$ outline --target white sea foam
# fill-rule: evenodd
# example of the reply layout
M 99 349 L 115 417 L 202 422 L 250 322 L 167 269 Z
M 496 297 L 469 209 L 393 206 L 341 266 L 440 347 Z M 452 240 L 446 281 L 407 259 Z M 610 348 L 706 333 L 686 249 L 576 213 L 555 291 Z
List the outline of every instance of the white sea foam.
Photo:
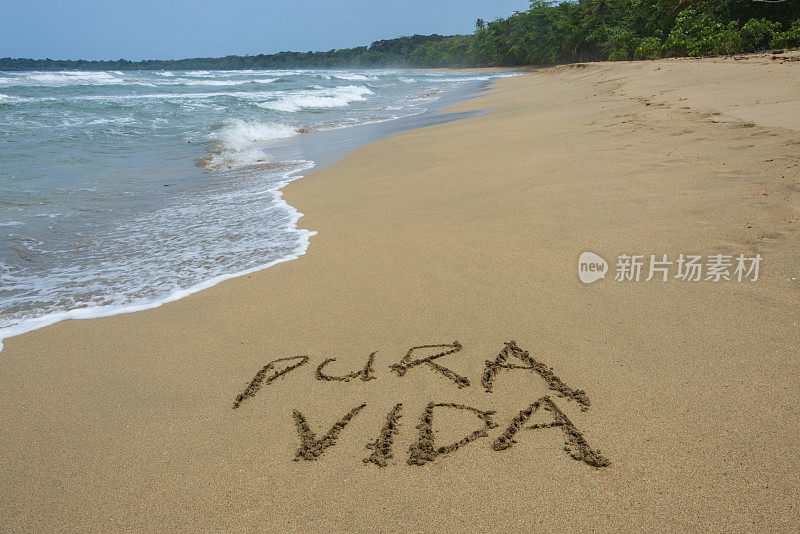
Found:
M 99 73 L 0 73 L 0 89 L 15 96 L 0 95 L 0 130 L 50 144 L 52 156 L 28 172 L 57 177 L 58 162 L 75 162 L 74 170 L 86 174 L 82 183 L 61 184 L 62 188 L 31 191 L 0 185 L 29 206 L 0 211 L 9 247 L 0 263 L 0 339 L 70 318 L 101 317 L 156 307 L 228 279 L 296 257 L 304 252 L 311 232 L 295 228 L 299 214 L 283 202 L 277 190 L 309 164 L 274 160 L 269 155 L 273 140 L 299 135 L 298 127 L 329 130 L 423 113 L 433 91 L 484 76 L 398 71 L 268 71 L 113 72 Z M 185 163 L 204 147 L 206 140 L 210 154 L 203 162 L 209 170 L 196 173 Z M 121 178 L 136 177 L 130 181 L 117 181 L 105 170 L 123 163 Z M 105 132 L 123 131 L 127 141 L 123 145 Z M 44 88 L 6 91 L 5 87 L 26 85 Z M 19 102 L 47 103 L 43 105 L 7 105 Z M 84 128 L 72 135 L 63 128 Z
M 94 119 L 86 123 L 88 125 L 105 125 L 112 124 L 117 125 L 138 124 L 139 121 L 131 117 L 116 117 L 114 118 L 102 118 Z
M 0 352 L 3 347 L 3 341 L 8 338 L 29 332 L 69 319 L 87 319 L 107 317 L 152 309 L 171 302 L 179 300 L 187 296 L 215 286 L 224 281 L 256 272 L 278 264 L 296 259 L 305 254 L 308 247 L 310 237 L 314 236 L 317 232 L 305 230 L 296 230 L 300 235 L 301 242 L 291 254 L 264 264 L 241 271 L 216 276 L 205 281 L 183 289 L 179 289 L 161 299 L 143 300 L 127 304 L 122 304 L 99 306 L 93 306 L 52 313 L 39 317 L 28 319 L 11 326 L 0 328 Z M 293 219 L 293 227 L 303 214 L 294 210 L 296 215 Z M 286 203 L 287 208 L 292 208 Z
M 516 73 L 499 73 L 488 75 L 465 75 L 458 77 L 446 76 L 445 73 L 437 73 L 438 77 L 436 79 L 437 82 L 445 82 L 450 83 L 459 82 L 457 83 L 480 81 L 489 81 L 500 78 L 513 77 L 520 75 Z
M 353 102 L 366 100 L 365 96 L 374 92 L 365 86 L 342 86 L 330 89 L 318 89 L 285 94 L 271 101 L 256 103 L 257 106 L 267 109 L 286 112 L 296 112 L 306 108 L 314 109 L 343 107 Z
M 228 119 L 221 128 L 209 135 L 209 139 L 216 142 L 212 154 L 203 160 L 204 166 L 214 169 L 229 169 L 273 162 L 271 158 L 258 144 L 277 139 L 291 137 L 299 134 L 297 129 L 286 124 L 274 123 L 247 122 L 240 119 Z
M 105 101 L 110 102 L 132 100 L 200 100 L 219 97 L 227 97 L 253 101 L 257 101 L 257 105 L 263 108 L 281 111 L 298 111 L 304 108 L 324 108 L 343 107 L 351 102 L 366 100 L 365 96 L 374 93 L 367 86 L 349 86 L 292 92 L 278 91 L 229 91 L 225 92 L 161 93 L 64 96 L 65 97 L 26 97 L 12 98 L 7 102 L 43 102 L 66 101 Z
M 277 123 L 270 123 L 248 122 L 238 119 L 231 119 L 226 121 L 222 128 L 211 134 L 209 138 L 221 141 L 228 150 L 240 150 L 247 149 L 255 143 L 276 139 L 290 137 L 298 134 L 296 129 L 288 125 Z
M 151 81 L 135 77 L 125 77 L 123 72 L 118 71 L 112 72 L 34 72 L 8 77 L 0 77 L 0 85 L 11 87 L 56 87 L 79 86 L 103 86 L 126 85 L 138 85 L 150 87 L 158 87 Z
M 248 100 L 261 100 L 275 95 L 271 92 L 236 92 L 233 91 L 229 92 L 176 93 L 125 94 L 68 96 L 56 97 L 12 97 L 11 102 L 51 102 L 64 101 L 68 102 L 77 101 L 117 102 L 131 100 L 199 100 L 223 96 Z
M 173 285 L 174 289 L 161 298 L 142 298 L 124 303 L 125 296 L 120 297 L 124 302 L 99 305 L 90 305 L 28 318 L 10 326 L 0 327 L 0 351 L 5 339 L 38 329 L 68 319 L 85 319 L 105 317 L 152 309 L 214 286 L 226 280 L 256 272 L 278 264 L 296 259 L 307 251 L 310 239 L 316 232 L 297 228 L 297 224 L 303 214 L 285 202 L 280 191 L 286 184 L 300 177 L 300 173 L 313 167 L 313 163 L 305 161 L 297 162 L 294 169 L 285 173 L 281 179 L 272 187 L 266 190 L 247 193 L 247 200 L 252 202 L 254 197 L 263 197 L 267 199 L 270 208 L 285 214 L 280 220 L 285 221 L 280 228 L 273 228 L 291 235 L 293 244 L 290 249 L 273 260 L 234 272 L 215 275 L 203 281 L 183 288 Z M 223 202 L 218 207 L 227 211 L 239 201 L 237 194 L 234 198 L 222 197 Z M 205 214 L 208 207 L 201 205 L 199 207 L 203 228 L 208 226 Z M 186 257 L 197 261 L 197 250 L 190 251 Z M 69 269 L 65 273 L 67 279 L 79 275 L 78 271 L 71 273 Z M 140 238 L 148 240 L 152 237 L 145 232 Z M 53 289 L 58 292 L 60 284 L 57 279 Z M 247 240 L 245 246 L 250 247 L 254 244 Z M 230 250 L 216 252 L 228 254 Z M 249 225 L 250 221 L 242 221 L 245 225 Z M 189 217 L 195 216 L 192 212 Z M 127 266 L 122 266 L 128 271 Z
M 83 85 L 115 85 L 123 83 L 123 79 L 117 77 L 107 72 L 84 72 L 80 71 L 70 72 L 49 72 L 45 73 L 37 72 L 27 73 L 27 75 L 13 80 L 5 77 L 4 82 L 9 85 L 35 85 L 58 86 Z
M 242 85 L 251 83 L 251 80 L 214 80 L 204 79 L 196 80 L 185 78 L 176 78 L 166 81 L 162 81 L 157 85 L 172 85 L 195 86 L 231 86 Z
M 378 79 L 374 76 L 370 76 L 361 74 L 338 73 L 333 75 L 335 78 L 348 81 L 373 81 Z

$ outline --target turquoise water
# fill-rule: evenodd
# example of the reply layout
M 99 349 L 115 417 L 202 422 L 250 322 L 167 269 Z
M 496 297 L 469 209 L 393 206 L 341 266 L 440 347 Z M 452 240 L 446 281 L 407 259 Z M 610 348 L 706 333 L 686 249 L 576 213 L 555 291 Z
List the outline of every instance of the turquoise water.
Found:
M 377 71 L 309 71 L 51 72 L 0 73 L 0 339 L 66 318 L 102 316 L 156 306 L 229 278 L 296 257 L 306 250 L 311 232 L 296 227 L 300 214 L 281 200 L 279 188 L 317 165 L 326 145 L 329 152 L 352 132 L 373 132 L 359 125 L 401 123 L 414 128 L 412 117 L 422 117 L 445 95 L 504 75 L 385 70 Z M 342 131 L 336 139 L 328 132 Z

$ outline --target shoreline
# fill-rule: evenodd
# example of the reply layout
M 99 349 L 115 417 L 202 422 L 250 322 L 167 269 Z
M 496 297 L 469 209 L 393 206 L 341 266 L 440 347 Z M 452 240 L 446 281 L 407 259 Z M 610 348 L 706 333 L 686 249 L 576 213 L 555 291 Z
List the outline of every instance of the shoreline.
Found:
M 800 481 L 792 462 L 798 428 L 797 293 L 800 169 L 796 151 L 800 120 L 796 69 L 755 57 L 746 63 L 723 59 L 584 64 L 549 68 L 494 82 L 494 89 L 449 111 L 492 110 L 470 118 L 406 132 L 361 147 L 342 160 L 285 186 L 282 198 L 304 213 L 303 226 L 318 232 L 308 253 L 293 261 L 233 279 L 157 309 L 89 321 L 66 321 L 6 340 L 0 372 L 2 483 L 0 524 L 12 529 L 188 530 L 483 531 L 537 526 L 544 530 L 652 531 L 670 523 L 677 530 L 797 530 Z M 614 257 L 623 254 L 762 254 L 765 262 L 758 282 L 614 282 Z M 610 261 L 608 278 L 588 286 L 578 281 L 576 259 L 587 249 Z M 450 352 L 439 360 L 456 378 L 424 365 L 403 369 L 404 357 L 429 344 Z M 526 350 L 540 371 L 502 368 L 494 379 L 485 369 L 508 348 L 516 359 Z M 257 381 L 259 371 L 276 359 L 303 356 L 309 360 L 279 378 Z M 528 414 L 535 428 L 513 433 L 515 418 L 545 397 L 559 410 Z M 584 448 L 562 432 L 568 420 L 589 449 L 611 463 L 587 462 Z M 321 449 L 313 461 L 297 452 L 319 437 Z M 382 468 L 367 459 L 387 448 L 394 453 Z M 349 381 L 319 379 L 369 368 Z M 398 424 L 387 424 L 397 404 L 403 404 Z M 331 440 L 322 438 L 338 419 L 342 426 Z M 234 411 L 231 405 L 246 391 L 253 393 Z M 560 412 L 560 426 L 546 417 Z
M 282 190 L 293 181 L 304 178 L 333 164 L 364 144 L 380 140 L 399 132 L 428 127 L 432 124 L 440 124 L 460 119 L 468 114 L 447 113 L 445 109 L 456 103 L 469 101 L 487 89 L 488 82 L 465 82 L 464 87 L 451 88 L 442 92 L 443 102 L 436 101 L 423 112 L 407 116 L 327 129 L 308 134 L 319 146 L 321 138 L 347 133 L 356 140 L 349 146 L 338 146 L 334 153 L 324 154 L 325 160 L 309 160 L 313 166 L 300 168 L 290 173 L 274 187 L 265 191 L 277 194 L 277 199 L 291 214 L 291 220 L 285 229 L 302 233 L 302 243 L 287 256 L 247 269 L 219 275 L 173 292 L 165 296 L 141 302 L 77 308 L 50 313 L 6 327 L 0 327 L 0 353 L 2 353 L 4 340 L 43 328 L 62 321 L 105 318 L 154 309 L 215 286 L 224 281 L 254 273 L 284 262 L 295 260 L 306 253 L 315 231 L 297 228 L 297 224 L 303 214 L 284 200 Z M 297 150 L 291 143 L 297 144 L 297 138 L 290 138 L 283 143 L 278 139 L 273 141 L 276 150 L 286 152 L 287 147 Z M 454 69 L 459 72 L 509 72 L 501 69 L 479 69 L 471 71 Z M 389 127 L 385 123 L 396 123 Z M 373 133 L 363 133 L 371 129 Z M 310 150 L 314 150 L 313 142 Z

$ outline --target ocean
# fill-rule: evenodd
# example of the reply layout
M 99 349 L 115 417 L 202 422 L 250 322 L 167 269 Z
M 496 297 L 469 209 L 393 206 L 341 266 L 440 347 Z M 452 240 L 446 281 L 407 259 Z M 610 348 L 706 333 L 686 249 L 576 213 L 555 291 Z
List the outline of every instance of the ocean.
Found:
M 253 71 L 0 72 L 0 340 L 68 318 L 101 317 L 156 307 L 229 279 L 303 255 L 314 231 L 298 228 L 300 213 L 281 199 L 280 187 L 316 168 L 332 163 L 363 144 L 401 131 L 458 119 L 466 114 L 443 113 L 443 106 L 466 98 L 503 74 L 383 70 L 273 70 Z

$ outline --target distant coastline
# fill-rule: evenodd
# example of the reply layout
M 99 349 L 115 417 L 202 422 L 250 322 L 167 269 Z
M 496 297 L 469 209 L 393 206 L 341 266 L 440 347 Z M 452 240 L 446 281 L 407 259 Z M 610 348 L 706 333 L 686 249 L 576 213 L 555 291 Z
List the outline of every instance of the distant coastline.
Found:
M 404 67 L 417 65 L 412 58 L 412 54 L 419 46 L 464 36 L 446 36 L 434 34 L 408 36 L 374 42 L 367 46 L 316 52 L 299 52 L 285 51 L 272 54 L 244 55 L 230 55 L 222 57 L 205 57 L 170 60 L 153 60 L 131 61 L 125 59 L 111 60 L 68 60 L 9 58 L 0 58 L 0 71 L 58 71 L 81 70 L 93 71 L 116 70 L 254 70 L 342 68 L 377 67 Z

